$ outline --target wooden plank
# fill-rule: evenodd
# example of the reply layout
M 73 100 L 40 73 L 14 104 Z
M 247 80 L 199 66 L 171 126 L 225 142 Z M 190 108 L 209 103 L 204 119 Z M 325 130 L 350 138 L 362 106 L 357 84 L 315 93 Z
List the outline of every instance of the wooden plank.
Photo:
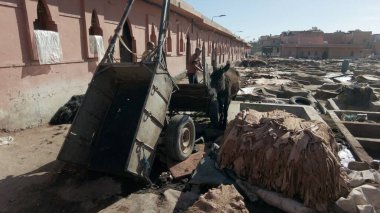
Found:
M 337 116 L 334 111 L 328 111 L 328 113 L 346 139 L 346 140 L 350 145 L 352 150 L 356 156 L 360 161 L 367 162 L 369 163 L 373 161 L 372 157 L 368 155 L 368 154 L 362 146 L 358 141 L 358 140 L 354 138 L 354 137 L 349 131 L 341 122 L 339 118 Z
M 205 153 L 206 152 L 200 151 L 198 152 L 193 154 L 189 156 L 189 158 L 181 162 L 177 162 L 173 161 L 170 159 L 169 158 L 167 163 L 169 168 L 169 169 L 173 176 L 173 178 L 177 180 L 191 175 L 196 168 L 203 157 Z

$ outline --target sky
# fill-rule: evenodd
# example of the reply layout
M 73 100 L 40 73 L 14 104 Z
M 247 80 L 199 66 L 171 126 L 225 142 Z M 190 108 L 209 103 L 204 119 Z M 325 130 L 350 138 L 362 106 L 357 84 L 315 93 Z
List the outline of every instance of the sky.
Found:
M 346 31 L 359 29 L 365 31 L 372 31 L 372 33 L 380 33 L 380 0 L 319 0 L 315 1 L 311 0 L 237 0 L 233 1 L 229 0 L 184 0 L 204 15 L 210 18 L 222 14 L 227 16 L 214 18 L 214 21 L 229 29 L 232 32 L 244 39 L 250 42 L 254 37 L 256 40 L 263 35 L 279 35 L 281 32 L 291 30 L 307 30 L 313 27 L 317 27 L 325 32 Z

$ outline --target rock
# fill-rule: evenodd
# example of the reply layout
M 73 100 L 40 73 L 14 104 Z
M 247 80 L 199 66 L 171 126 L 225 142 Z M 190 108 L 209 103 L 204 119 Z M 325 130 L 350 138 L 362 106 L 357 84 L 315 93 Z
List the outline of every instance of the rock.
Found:
M 370 164 L 371 169 L 379 170 L 380 165 L 379 161 L 372 161 Z
M 356 187 L 361 185 L 365 183 L 375 183 L 379 184 L 380 182 L 380 173 L 375 170 L 370 169 L 372 170 L 354 171 L 350 171 L 352 172 L 348 174 L 349 181 L 349 185 L 352 187 Z
M 128 212 L 168 212 L 183 211 L 187 209 L 191 205 L 195 202 L 198 197 L 198 195 L 188 192 L 184 193 L 180 191 L 170 189 L 161 194 L 162 195 L 152 193 L 138 194 L 132 194 L 126 198 L 122 198 L 117 202 L 106 208 L 100 211 L 101 213 Z
M 363 185 L 352 190 L 348 196 L 347 197 L 347 198 L 342 197 L 338 200 L 336 202 L 337 206 L 338 206 L 345 212 L 379 212 L 380 210 L 380 199 L 378 199 L 380 196 L 380 189 L 377 188 L 373 186 L 367 185 Z M 365 209 L 369 209 L 369 211 L 361 211 L 359 210 L 364 208 Z
M 370 169 L 370 165 L 366 162 L 362 162 L 352 161 L 348 163 L 348 167 L 350 170 L 361 171 Z
M 208 192 L 200 197 L 199 200 L 194 203 L 194 205 L 187 210 L 186 213 L 221 212 L 238 212 L 247 213 L 249 212 L 245 206 L 244 199 L 240 193 L 236 189 L 233 185 L 220 185 L 218 188 L 212 189 Z

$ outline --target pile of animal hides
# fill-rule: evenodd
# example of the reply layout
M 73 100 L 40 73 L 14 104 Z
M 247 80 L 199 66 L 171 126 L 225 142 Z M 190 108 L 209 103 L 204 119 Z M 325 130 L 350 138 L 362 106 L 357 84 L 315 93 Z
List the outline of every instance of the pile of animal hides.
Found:
M 285 196 L 302 200 L 305 206 L 315 209 L 321 212 L 326 212 L 328 204 L 335 201 L 341 196 L 348 191 L 346 174 L 340 171 L 341 166 L 337 152 L 337 144 L 331 130 L 325 123 L 316 121 L 306 121 L 284 111 L 277 110 L 269 112 L 260 112 L 248 109 L 239 113 L 234 120 L 228 124 L 219 153 L 218 161 L 221 168 L 232 168 L 239 177 L 254 185 L 281 193 Z

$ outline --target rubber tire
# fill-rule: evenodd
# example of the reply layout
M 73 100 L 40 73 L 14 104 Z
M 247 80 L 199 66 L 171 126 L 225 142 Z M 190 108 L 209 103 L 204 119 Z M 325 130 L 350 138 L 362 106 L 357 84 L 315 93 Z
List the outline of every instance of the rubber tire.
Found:
M 290 98 L 289 101 L 290 104 L 301 105 L 313 106 L 314 108 L 314 104 L 310 99 L 300 96 L 294 96 Z
M 167 128 L 166 137 L 166 149 L 168 152 L 167 154 L 174 160 L 179 161 L 183 161 L 189 157 L 192 153 L 194 147 L 195 141 L 195 126 L 192 118 L 186 115 L 175 115 L 170 121 Z M 186 149 L 186 152 L 183 151 L 181 146 L 182 132 L 184 128 L 188 129 L 190 134 L 189 136 L 190 138 L 189 144 Z

